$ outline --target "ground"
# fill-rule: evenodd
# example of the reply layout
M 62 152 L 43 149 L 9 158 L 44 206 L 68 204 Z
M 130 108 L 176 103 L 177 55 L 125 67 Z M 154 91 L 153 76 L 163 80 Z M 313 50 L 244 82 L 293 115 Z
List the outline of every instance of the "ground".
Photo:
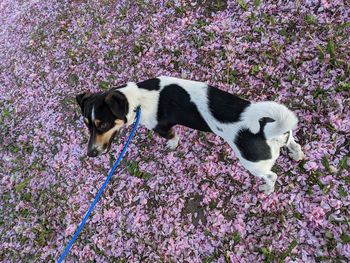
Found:
M 4 262 L 52 262 L 59 257 L 84 215 L 121 148 L 130 129 L 119 134 L 109 154 L 93 159 L 86 156 L 88 135 L 74 97 L 81 91 L 100 91 L 130 81 L 141 81 L 161 74 L 203 81 L 251 100 L 273 100 L 284 104 L 296 112 L 300 122 L 295 134 L 307 157 L 303 162 L 295 162 L 288 157 L 284 149 L 273 170 L 279 175 L 274 193 L 268 196 L 258 191 L 261 181 L 251 175 L 240 165 L 230 147 L 216 136 L 179 127 L 180 143 L 176 151 L 167 151 L 165 139 L 140 127 L 119 169 L 108 186 L 87 224 L 68 255 L 67 262 L 318 262 L 346 262 L 350 256 L 350 207 L 349 146 L 350 116 L 349 105 L 350 41 L 349 2 L 344 0 L 271 1 L 162 1 L 158 0 L 110 1 L 2 0 L 0 4 L 0 179 L 0 260 Z

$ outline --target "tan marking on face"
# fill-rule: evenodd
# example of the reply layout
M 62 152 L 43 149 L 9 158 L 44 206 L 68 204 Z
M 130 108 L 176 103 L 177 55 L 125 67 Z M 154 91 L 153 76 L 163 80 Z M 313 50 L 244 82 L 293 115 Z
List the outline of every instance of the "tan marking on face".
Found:
M 106 132 L 102 134 L 98 135 L 96 135 L 95 145 L 100 146 L 98 147 L 102 147 L 106 144 L 109 144 L 109 142 L 113 134 L 117 131 L 124 125 L 124 121 L 122 120 L 116 120 L 115 122 L 115 126 Z
M 95 119 L 94 122 L 96 127 L 98 127 L 101 123 L 102 122 L 98 119 Z
M 118 126 L 120 126 L 120 128 L 124 125 L 124 121 L 120 119 L 116 119 L 118 120 L 115 120 L 115 124 Z
M 84 120 L 85 123 L 88 124 L 89 124 L 89 122 L 88 118 L 85 117 Z

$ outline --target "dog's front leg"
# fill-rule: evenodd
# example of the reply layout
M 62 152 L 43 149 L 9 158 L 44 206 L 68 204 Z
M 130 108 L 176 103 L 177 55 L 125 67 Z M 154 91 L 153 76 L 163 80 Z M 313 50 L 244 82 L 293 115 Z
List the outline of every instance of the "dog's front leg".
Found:
M 289 138 L 287 144 L 286 144 L 288 149 L 290 152 L 289 156 L 296 161 L 300 161 L 300 160 L 304 159 L 304 154 L 301 148 L 300 144 L 296 143 L 294 138 L 292 134 L 292 131 L 290 131 L 289 134 L 290 137 Z
M 264 180 L 265 183 L 259 186 L 259 190 L 264 192 L 267 195 L 271 194 L 274 190 L 275 185 L 277 178 L 277 174 L 271 171 L 272 170 L 267 170 L 263 169 L 265 170 L 251 170 L 250 172 L 255 176 Z
M 153 130 L 156 132 L 162 137 L 167 139 L 168 140 L 167 145 L 168 148 L 172 150 L 174 150 L 177 148 L 179 141 L 179 137 L 176 133 L 174 129 L 170 126 L 163 126 L 157 125 L 155 129 Z

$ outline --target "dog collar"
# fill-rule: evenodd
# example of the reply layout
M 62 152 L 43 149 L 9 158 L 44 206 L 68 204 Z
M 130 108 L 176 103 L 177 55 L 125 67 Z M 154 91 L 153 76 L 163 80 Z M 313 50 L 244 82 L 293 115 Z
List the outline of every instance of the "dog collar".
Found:
M 129 112 L 125 118 L 126 118 L 126 124 L 127 126 L 131 125 L 137 114 L 137 113 L 141 108 L 141 106 L 139 105 L 137 106 L 136 106 L 132 112 Z

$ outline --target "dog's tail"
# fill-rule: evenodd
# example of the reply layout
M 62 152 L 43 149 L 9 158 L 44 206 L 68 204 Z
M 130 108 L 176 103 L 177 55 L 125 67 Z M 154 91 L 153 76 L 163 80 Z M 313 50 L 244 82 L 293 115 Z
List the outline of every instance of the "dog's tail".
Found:
M 295 114 L 285 106 L 271 101 L 261 102 L 253 103 L 249 106 L 247 108 L 242 115 L 242 120 L 247 128 L 253 133 L 258 133 L 259 131 L 263 131 L 266 139 L 271 139 L 279 136 L 286 132 L 291 130 L 296 127 L 298 120 Z

